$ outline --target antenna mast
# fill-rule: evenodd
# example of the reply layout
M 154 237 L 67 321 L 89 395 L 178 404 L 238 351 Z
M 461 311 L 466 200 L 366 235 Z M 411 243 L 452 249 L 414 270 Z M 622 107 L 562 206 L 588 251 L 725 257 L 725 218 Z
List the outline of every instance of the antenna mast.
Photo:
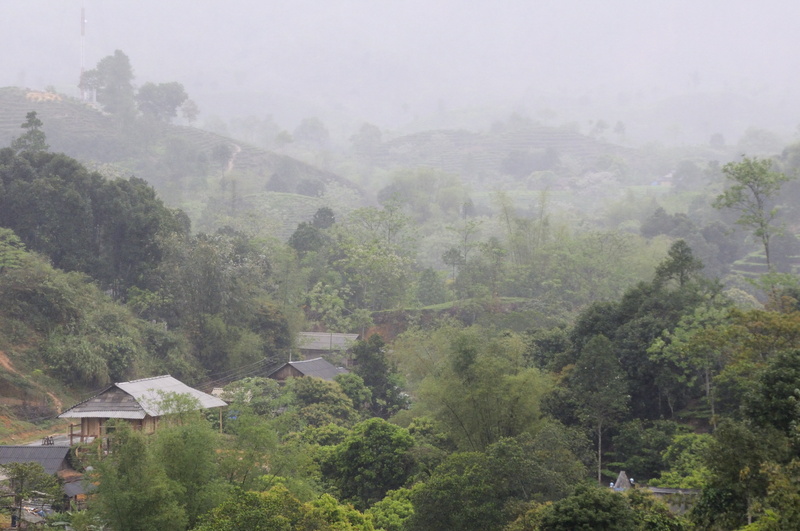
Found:
M 81 93 L 81 101 L 87 101 L 88 97 L 86 87 L 84 86 L 83 79 L 85 68 L 85 21 L 86 23 L 85 14 L 85 10 L 83 6 L 81 8 L 81 30 L 80 53 L 80 67 L 81 65 L 79 86 Z

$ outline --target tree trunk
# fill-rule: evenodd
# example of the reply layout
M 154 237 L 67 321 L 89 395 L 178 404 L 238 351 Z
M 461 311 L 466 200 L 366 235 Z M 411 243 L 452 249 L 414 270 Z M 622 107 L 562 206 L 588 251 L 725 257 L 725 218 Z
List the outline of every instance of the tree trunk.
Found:
M 713 394 L 711 388 L 711 384 L 710 371 L 707 366 L 704 372 L 705 380 L 705 384 L 707 400 L 709 402 L 711 417 L 710 421 L 713 428 L 715 431 L 716 427 L 715 408 Z
M 597 475 L 598 483 L 601 487 L 603 485 L 602 478 L 602 432 L 602 423 L 599 423 L 597 428 L 598 440 L 598 464 Z

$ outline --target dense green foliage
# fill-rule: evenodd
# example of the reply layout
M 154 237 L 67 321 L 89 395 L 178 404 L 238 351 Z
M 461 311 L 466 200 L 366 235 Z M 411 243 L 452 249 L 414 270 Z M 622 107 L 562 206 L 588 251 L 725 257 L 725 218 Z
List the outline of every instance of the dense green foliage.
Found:
M 782 185 L 790 179 L 782 173 L 771 170 L 773 163 L 770 159 L 761 159 L 744 157 L 742 162 L 726 164 L 722 170 L 731 184 L 713 203 L 716 208 L 731 208 L 741 213 L 737 223 L 749 228 L 763 245 L 767 268 L 771 270 L 770 242 L 772 237 L 780 233 L 780 227 L 773 223 L 779 210 L 775 204 Z
M 323 476 L 335 485 L 343 500 L 349 501 L 359 508 L 363 509 L 384 498 L 388 491 L 403 487 L 413 471 L 413 460 L 409 452 L 414 443 L 413 439 L 406 430 L 391 424 L 378 418 L 373 418 L 355 426 L 345 440 L 334 448 L 322 464 Z
M 28 249 L 47 255 L 55 267 L 69 271 L 81 271 L 95 279 L 106 289 L 111 289 L 115 296 L 124 299 L 129 288 L 146 286 L 154 269 L 159 265 L 164 253 L 163 239 L 170 234 L 186 233 L 179 214 L 166 208 L 149 185 L 139 179 L 107 181 L 96 173 L 91 173 L 77 161 L 64 155 L 35 151 L 16 153 L 10 149 L 0 151 L 0 177 L 3 193 L 0 197 L 0 225 L 14 230 Z
M 144 82 L 136 89 L 130 60 L 119 50 L 84 75 L 83 88 L 94 92 L 115 132 L 75 151 L 94 159 L 85 163 L 49 150 L 40 113 L 29 111 L 20 136 L 0 152 L 0 348 L 16 369 L 0 375 L 9 413 L 22 412 L 29 396 L 68 389 L 72 397 L 108 383 L 166 372 L 204 389 L 227 384 L 223 417 L 173 414 L 148 438 L 121 425 L 111 434 L 109 454 L 93 463 L 97 489 L 89 514 L 116 529 L 499 529 L 794 529 L 798 522 L 798 421 L 800 397 L 800 284 L 795 277 L 800 244 L 792 231 L 798 213 L 783 203 L 797 197 L 797 185 L 785 176 L 800 166 L 797 145 L 775 158 L 745 157 L 740 163 L 711 160 L 719 151 L 676 154 L 653 147 L 637 152 L 645 162 L 562 131 L 580 150 L 532 144 L 547 131 L 517 118 L 497 123 L 486 135 L 495 147 L 458 167 L 443 155 L 465 144 L 478 155 L 475 136 L 449 131 L 392 139 L 366 123 L 351 138 L 353 153 L 343 154 L 332 130 L 318 118 L 307 118 L 288 134 L 268 119 L 252 122 L 252 136 L 283 150 L 284 155 L 257 153 L 251 145 L 168 123 L 193 113 L 181 84 Z M 361 334 L 359 342 L 324 357 L 351 370 L 333 379 L 295 378 L 281 385 L 262 376 L 297 354 L 296 333 L 302 329 Z M 692 507 L 682 518 L 645 492 L 647 486 L 693 490 L 677 501 Z M 363 191 L 329 171 L 311 170 L 285 154 L 301 156 L 360 181 Z M 623 495 L 605 487 L 622 469 L 640 486 Z M 653 179 L 668 174 L 672 186 L 650 185 Z M 430 151 L 443 162 L 420 165 Z M 70 145 L 68 136 L 56 130 L 59 145 Z
M 114 447 L 111 455 L 97 463 L 96 470 L 98 484 L 94 508 L 103 519 L 121 531 L 127 531 L 155 529 L 187 529 L 187 516 L 184 508 L 178 501 L 180 490 L 179 484 L 168 477 L 165 470 L 150 451 L 143 433 L 133 431 L 127 424 L 122 423 L 116 427 L 114 435 Z

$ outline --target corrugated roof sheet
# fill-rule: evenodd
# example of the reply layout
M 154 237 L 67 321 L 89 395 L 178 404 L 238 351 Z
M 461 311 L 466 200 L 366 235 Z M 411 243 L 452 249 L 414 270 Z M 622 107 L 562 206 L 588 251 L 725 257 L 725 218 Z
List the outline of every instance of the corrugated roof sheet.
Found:
M 155 417 L 163 414 L 160 407 L 163 396 L 170 393 L 190 395 L 198 401 L 202 409 L 226 406 L 226 402 L 218 398 L 190 387 L 170 376 L 167 375 L 125 382 L 115 383 L 97 395 L 76 405 L 59 415 L 59 418 L 114 418 L 141 419 L 148 415 Z
M 149 415 L 158 416 L 163 413 L 159 407 L 164 393 L 186 394 L 196 399 L 202 409 L 227 406 L 226 402 L 214 396 L 190 387 L 168 375 L 115 384 L 121 389 L 133 396 Z
M 54 474 L 66 465 L 65 460 L 69 451 L 69 446 L 58 446 L 54 445 L 44 446 L 32 446 L 12 445 L 10 446 L 0 446 L 0 464 L 35 462 L 41 464 L 44 468 L 46 473 L 50 474 Z
M 323 332 L 300 332 L 298 344 L 299 348 L 305 350 L 333 351 L 342 350 L 346 350 L 351 347 L 354 342 L 358 340 L 360 334 L 327 333 Z

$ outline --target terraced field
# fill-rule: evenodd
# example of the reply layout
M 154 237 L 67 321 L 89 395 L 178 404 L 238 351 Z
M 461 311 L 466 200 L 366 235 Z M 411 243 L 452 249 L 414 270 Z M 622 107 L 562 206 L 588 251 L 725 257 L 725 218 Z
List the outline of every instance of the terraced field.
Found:
M 731 271 L 744 277 L 755 279 L 768 272 L 765 256 L 763 251 L 754 251 L 733 263 Z M 788 258 L 788 263 L 778 264 L 776 269 L 794 274 L 800 273 L 800 256 L 792 256 Z
M 470 180 L 500 173 L 503 162 L 513 152 L 540 152 L 550 150 L 560 157 L 575 160 L 581 168 L 592 169 L 610 155 L 631 156 L 633 151 L 619 146 L 608 144 L 578 133 L 551 127 L 533 126 L 528 128 L 494 134 L 482 134 L 459 130 L 428 131 L 401 137 L 384 143 L 374 156 L 376 164 L 386 167 L 407 166 L 429 166 L 460 174 Z
M 236 181 L 242 208 L 228 214 L 251 216 L 256 214 L 274 221 L 276 232 L 282 236 L 291 234 L 298 222 L 310 219 L 323 202 L 320 198 L 331 185 L 356 197 L 362 197 L 361 189 L 346 179 L 284 155 L 277 154 L 206 131 L 192 127 L 141 121 L 125 124 L 95 107 L 67 96 L 8 87 L 0 89 L 0 146 L 6 146 L 23 132 L 20 127 L 29 111 L 36 111 L 43 124 L 51 151 L 63 152 L 96 168 L 100 165 L 110 166 L 108 174 L 128 175 L 132 173 L 147 179 L 172 206 L 183 207 L 195 220 L 204 211 L 224 208 L 209 202 L 219 199 L 222 178 Z M 280 181 L 280 189 L 271 189 L 269 185 L 274 178 Z M 220 145 L 227 148 L 226 160 L 220 160 Z
M 0 145 L 7 145 L 22 132 L 20 125 L 25 122 L 26 114 L 31 111 L 36 111 L 39 117 L 45 124 L 45 130 L 48 136 L 48 142 L 54 151 L 75 152 L 91 143 L 95 144 L 92 151 L 103 152 L 97 148 L 97 144 L 104 144 L 118 135 L 108 133 L 114 131 L 113 123 L 110 117 L 91 106 L 69 97 L 61 95 L 54 99 L 38 101 L 28 96 L 39 93 L 12 87 L 0 88 Z

